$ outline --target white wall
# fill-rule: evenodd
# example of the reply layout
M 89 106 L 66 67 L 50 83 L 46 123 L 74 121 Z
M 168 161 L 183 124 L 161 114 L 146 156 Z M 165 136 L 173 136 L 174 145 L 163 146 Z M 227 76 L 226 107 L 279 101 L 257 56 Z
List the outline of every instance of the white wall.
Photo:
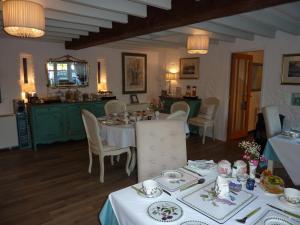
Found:
M 282 54 L 300 53 L 300 37 L 294 36 L 278 31 L 275 39 L 269 39 L 256 36 L 254 41 L 247 41 L 238 39 L 235 43 L 225 43 L 221 42 L 217 45 L 211 45 L 207 55 L 200 56 L 200 78 L 197 80 L 177 80 L 177 86 L 183 86 L 183 94 L 187 85 L 197 85 L 199 98 L 205 98 L 211 96 L 216 96 L 222 101 L 216 118 L 217 128 L 216 137 L 221 140 L 226 140 L 228 115 L 230 74 L 231 54 L 234 52 L 238 52 L 264 50 L 264 65 L 262 91 L 262 97 L 261 106 L 272 105 L 278 105 L 282 114 L 286 116 L 285 123 L 285 127 L 300 127 L 300 106 L 291 106 L 291 93 L 296 92 L 300 92 L 300 85 L 281 85 L 281 76 Z M 184 57 L 195 57 L 185 53 L 185 48 L 178 51 L 171 51 L 164 52 L 165 56 L 165 64 L 166 68 L 172 64 L 179 64 L 179 58 Z
M 94 47 L 76 51 L 66 51 L 63 44 L 59 44 L 46 42 L 27 40 L 4 38 L 0 40 L 0 85 L 2 96 L 2 103 L 0 103 L 0 114 L 12 113 L 12 100 L 16 98 L 20 98 L 20 89 L 19 85 L 20 75 L 20 54 L 27 54 L 32 55 L 33 65 L 34 63 L 35 82 L 38 95 L 43 97 L 58 90 L 56 89 L 49 89 L 46 87 L 47 83 L 47 78 L 45 70 L 46 61 L 50 58 L 56 58 L 68 54 L 88 61 L 90 68 L 89 86 L 86 88 L 81 88 L 80 91 L 90 93 L 95 93 L 97 90 L 97 80 L 96 76 L 98 59 L 104 59 L 106 63 L 107 72 L 107 81 L 109 89 L 120 99 L 129 102 L 129 95 L 122 95 L 122 77 L 121 52 L 136 52 L 138 51 L 116 49 L 99 47 Z M 148 66 L 147 65 L 148 83 L 148 90 L 146 94 L 140 94 L 138 95 L 141 102 L 148 101 L 157 96 L 161 89 L 160 84 L 161 70 L 159 53 L 154 51 L 144 51 L 138 53 L 143 53 L 147 54 Z

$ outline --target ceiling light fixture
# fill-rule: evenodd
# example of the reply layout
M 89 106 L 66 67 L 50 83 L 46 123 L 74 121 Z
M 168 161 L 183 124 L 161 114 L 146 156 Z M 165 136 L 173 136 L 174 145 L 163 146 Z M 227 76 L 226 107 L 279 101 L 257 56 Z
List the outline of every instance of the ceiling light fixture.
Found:
M 208 53 L 209 41 L 209 37 L 206 35 L 191 35 L 193 36 L 188 36 L 187 41 L 187 52 L 190 54 L 206 54 Z
M 37 3 L 25 0 L 7 0 L 3 2 L 3 13 L 4 31 L 10 35 L 20 37 L 24 37 L 37 38 L 43 36 L 45 33 L 45 17 L 44 10 L 43 6 Z

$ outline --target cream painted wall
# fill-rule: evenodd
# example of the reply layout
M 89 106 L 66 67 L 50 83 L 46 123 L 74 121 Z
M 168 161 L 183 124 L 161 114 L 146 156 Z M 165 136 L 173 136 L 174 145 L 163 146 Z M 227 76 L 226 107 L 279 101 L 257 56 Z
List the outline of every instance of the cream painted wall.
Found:
M 136 52 L 138 51 L 114 49 L 99 47 L 94 47 L 76 51 L 66 51 L 63 45 L 61 44 L 28 40 L 14 39 L 0 39 L 0 85 L 2 96 L 2 103 L 0 103 L 0 114 L 12 113 L 12 99 L 20 98 L 20 89 L 17 81 L 20 79 L 20 54 L 27 54 L 31 55 L 33 60 L 36 88 L 39 96 L 46 96 L 58 90 L 56 89 L 49 89 L 46 87 L 47 79 L 45 72 L 45 64 L 47 59 L 59 57 L 68 54 L 78 58 L 88 60 L 90 68 L 89 86 L 86 88 L 80 88 L 81 92 L 95 93 L 97 90 L 96 74 L 97 68 L 97 60 L 101 59 L 106 62 L 107 83 L 110 90 L 120 99 L 129 102 L 129 95 L 122 95 L 122 75 L 121 52 Z M 160 85 L 161 83 L 160 79 L 162 70 L 159 53 L 154 51 L 144 51 L 138 53 L 143 53 L 147 54 L 148 93 L 144 94 L 138 94 L 140 102 L 150 101 L 152 98 L 157 97 L 161 89 Z
M 254 41 L 247 41 L 238 39 L 235 43 L 225 43 L 221 42 L 217 45 L 211 45 L 207 55 L 200 56 L 200 78 L 197 80 L 177 80 L 177 85 L 183 87 L 183 94 L 187 85 L 196 85 L 198 90 L 198 94 L 200 98 L 205 98 L 211 96 L 217 97 L 221 100 L 221 104 L 217 114 L 216 123 L 216 137 L 221 140 L 226 140 L 229 98 L 230 68 L 232 52 L 242 52 L 249 51 L 264 50 L 264 65 L 262 91 L 262 97 L 261 106 L 272 105 L 278 105 L 282 114 L 286 116 L 285 127 L 300 127 L 300 107 L 291 105 L 291 93 L 296 92 L 300 92 L 300 86 L 294 85 L 280 85 L 280 79 L 282 60 L 282 55 L 292 53 L 300 53 L 300 37 L 287 34 L 278 31 L 275 39 L 270 39 L 256 36 Z M 164 51 L 165 59 L 164 65 L 166 69 L 172 64 L 179 65 L 179 58 L 184 57 L 196 57 L 191 55 L 186 54 L 185 49 L 177 50 Z

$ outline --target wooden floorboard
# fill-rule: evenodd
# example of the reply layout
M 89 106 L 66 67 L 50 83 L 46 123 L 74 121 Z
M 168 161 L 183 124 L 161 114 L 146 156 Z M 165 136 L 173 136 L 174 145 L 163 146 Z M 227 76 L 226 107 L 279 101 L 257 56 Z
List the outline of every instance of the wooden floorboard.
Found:
M 133 184 L 137 182 L 136 170 L 129 178 L 125 172 L 125 155 L 121 157 L 120 163 L 111 167 L 108 157 L 105 162 L 105 184 L 99 184 L 99 164 L 97 158 L 94 158 L 94 163 L 91 176 L 87 171 L 88 167 L 88 162 L 87 143 L 84 141 L 72 142 L 40 146 L 37 152 L 29 150 L 14 150 L 10 151 L 6 150 L 0 152 L 0 224 L 11 225 L 61 225 L 79 224 L 86 225 L 94 225 L 99 224 L 98 218 L 98 214 L 109 193 Z M 216 161 L 226 158 L 232 162 L 241 158 L 242 152 L 237 146 L 237 142 L 227 143 L 207 139 L 207 143 L 204 146 L 198 136 L 191 136 L 187 141 L 188 159 L 212 159 Z M 282 176 L 286 176 L 285 171 L 279 171 Z

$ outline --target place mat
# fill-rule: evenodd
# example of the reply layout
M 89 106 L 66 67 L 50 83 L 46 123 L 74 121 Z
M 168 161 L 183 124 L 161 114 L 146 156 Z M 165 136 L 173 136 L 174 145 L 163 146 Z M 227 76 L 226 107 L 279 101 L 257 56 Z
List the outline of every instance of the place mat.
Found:
M 183 176 L 179 176 L 181 177 L 175 179 L 171 179 L 166 176 L 163 176 L 163 174 L 164 170 L 161 175 L 152 179 L 154 180 L 164 189 L 170 192 L 173 192 L 190 185 L 196 183 L 197 183 L 199 178 L 190 174 L 187 173 L 182 170 L 173 170 L 177 173 L 179 173 Z
M 201 175 L 201 176 L 205 176 L 212 173 L 217 171 L 217 164 L 212 160 L 199 160 L 191 161 L 193 160 L 188 160 L 188 165 L 184 167 L 187 169 L 197 173 Z
M 300 220 L 293 219 L 290 217 L 280 212 L 273 210 L 266 210 L 268 211 L 264 211 L 261 215 L 256 221 L 253 225 L 267 225 L 271 224 L 286 225 L 298 225 L 300 224 Z
M 215 185 L 215 182 L 211 182 L 205 186 L 201 187 L 190 193 L 184 195 L 178 198 L 178 200 L 190 207 L 219 223 L 224 223 L 232 217 L 237 213 L 243 208 L 252 202 L 252 201 L 258 197 L 249 192 L 243 190 L 239 192 L 235 195 L 229 193 L 230 199 L 221 199 L 216 196 L 212 191 Z

